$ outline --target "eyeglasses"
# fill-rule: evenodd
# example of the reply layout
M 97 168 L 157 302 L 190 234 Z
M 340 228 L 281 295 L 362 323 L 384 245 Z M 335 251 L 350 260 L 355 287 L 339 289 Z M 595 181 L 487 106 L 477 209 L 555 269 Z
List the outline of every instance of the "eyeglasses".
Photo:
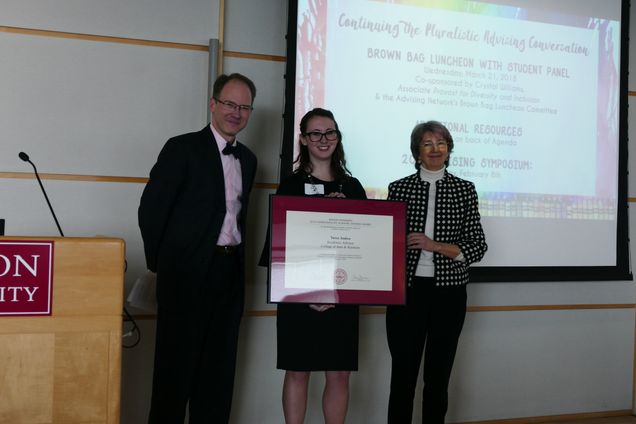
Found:
M 231 101 L 224 101 L 219 99 L 215 97 L 213 97 L 215 101 L 222 105 L 223 108 L 228 111 L 232 111 L 232 112 L 237 110 L 242 113 L 248 113 L 252 111 L 253 109 L 254 108 L 250 105 L 239 105 Z
M 438 149 L 443 150 L 448 148 L 448 142 L 445 140 L 440 140 L 436 141 L 424 141 L 420 143 L 420 146 L 425 149 L 428 150 L 432 149 L 433 147 L 437 147 Z
M 339 131 L 337 130 L 329 130 L 323 133 L 318 131 L 314 131 L 303 134 L 304 136 L 308 137 L 310 141 L 315 142 L 320 142 L 324 136 L 324 138 L 329 141 L 334 141 L 338 139 Z

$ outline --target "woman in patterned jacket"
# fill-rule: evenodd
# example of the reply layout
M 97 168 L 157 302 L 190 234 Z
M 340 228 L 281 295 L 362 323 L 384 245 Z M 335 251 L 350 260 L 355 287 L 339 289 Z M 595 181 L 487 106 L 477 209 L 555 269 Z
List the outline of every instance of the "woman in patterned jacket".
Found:
M 487 249 L 478 209 L 478 199 L 474 184 L 450 174 L 446 169 L 454 141 L 447 128 L 436 120 L 416 125 L 411 134 L 411 150 L 418 172 L 389 184 L 388 199 L 407 202 L 407 304 L 403 306 L 388 306 L 386 314 L 386 330 L 392 362 L 388 423 L 410 424 L 412 419 L 413 402 L 421 360 L 424 352 L 424 383 L 422 403 L 422 423 L 443 423 L 448 406 L 448 387 L 458 342 L 466 314 L 466 284 L 468 280 L 467 266 L 481 260 Z

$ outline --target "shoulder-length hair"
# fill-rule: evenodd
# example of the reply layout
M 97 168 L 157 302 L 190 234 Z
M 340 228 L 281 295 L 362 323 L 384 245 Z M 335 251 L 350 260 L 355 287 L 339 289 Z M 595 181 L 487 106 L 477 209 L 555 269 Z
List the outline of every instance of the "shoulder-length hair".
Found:
M 454 142 L 449 130 L 441 123 L 434 120 L 429 121 L 417 124 L 412 131 L 411 136 L 410 149 L 415 162 L 415 168 L 419 170 L 420 164 L 419 159 L 420 153 L 420 149 L 422 138 L 425 133 L 430 132 L 443 139 L 447 142 L 448 146 L 447 150 L 449 155 L 445 163 L 447 167 L 449 164 L 450 154 L 452 151 L 454 146 Z

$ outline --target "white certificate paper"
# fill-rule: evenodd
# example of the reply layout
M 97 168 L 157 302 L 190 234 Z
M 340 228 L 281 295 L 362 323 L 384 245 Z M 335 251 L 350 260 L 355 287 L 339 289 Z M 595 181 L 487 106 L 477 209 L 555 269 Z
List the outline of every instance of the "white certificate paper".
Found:
M 298 211 L 289 210 L 286 214 L 286 261 L 284 275 L 285 289 L 333 290 L 361 290 L 388 291 L 392 290 L 393 263 L 392 250 L 393 217 L 389 215 L 376 215 Z

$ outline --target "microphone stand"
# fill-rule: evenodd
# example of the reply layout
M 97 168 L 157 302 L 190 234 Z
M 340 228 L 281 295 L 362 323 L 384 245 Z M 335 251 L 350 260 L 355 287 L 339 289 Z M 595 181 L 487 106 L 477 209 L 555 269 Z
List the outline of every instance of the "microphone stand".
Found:
M 24 161 L 29 163 L 33 167 L 35 174 L 37 180 L 41 188 L 43 194 L 50 210 L 54 219 L 56 225 L 61 236 L 64 237 L 64 234 L 59 223 L 48 197 L 40 178 L 38 172 L 34 163 L 32 162 L 27 154 L 23 152 L 19 152 L 19 158 Z

